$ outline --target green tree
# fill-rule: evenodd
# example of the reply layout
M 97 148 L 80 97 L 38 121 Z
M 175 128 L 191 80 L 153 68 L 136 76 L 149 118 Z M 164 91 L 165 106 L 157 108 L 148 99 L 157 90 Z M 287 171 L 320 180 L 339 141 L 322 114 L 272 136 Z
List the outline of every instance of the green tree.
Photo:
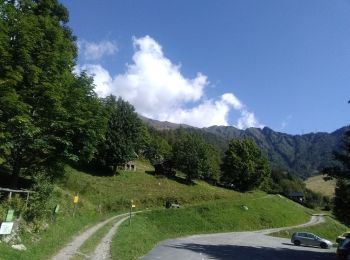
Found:
M 79 75 L 76 75 L 73 82 L 67 90 L 66 97 L 63 102 L 66 113 L 67 129 L 67 138 L 71 141 L 72 145 L 69 152 L 74 156 L 75 161 L 88 162 L 92 160 L 97 151 L 97 146 L 103 141 L 105 133 L 107 129 L 107 119 L 104 115 L 103 104 L 94 91 L 93 79 L 84 72 Z
M 193 179 L 198 178 L 204 178 L 209 179 L 216 175 L 217 175 L 218 161 L 215 159 L 219 156 L 216 150 L 204 142 L 203 138 L 202 138 L 197 134 L 193 133 L 189 134 L 185 133 L 179 135 L 173 147 L 173 159 L 176 168 L 182 171 L 186 174 L 187 183 L 191 183 Z
M 230 140 L 229 147 L 225 154 L 221 167 L 222 175 L 221 179 L 223 182 L 232 183 L 235 189 L 241 191 L 247 191 L 258 187 L 265 182 L 267 178 L 270 178 L 270 168 L 267 159 L 263 157 L 259 148 L 251 139 L 243 139 L 239 140 Z
M 200 173 L 201 171 L 201 178 L 209 181 L 213 181 L 215 182 L 219 181 L 220 177 L 220 161 L 219 152 L 212 145 L 204 143 L 200 156 L 202 156 L 201 168 Z
M 1 148 L 4 155 L 4 163 L 12 173 L 15 187 L 19 175 L 33 172 L 33 168 L 45 168 L 47 172 L 53 173 L 57 167 L 57 163 L 62 157 L 69 156 L 69 147 L 71 143 L 65 139 L 64 127 L 66 126 L 64 118 L 65 113 L 62 103 L 64 99 L 64 89 L 72 79 L 71 71 L 73 67 L 76 54 L 76 47 L 73 36 L 66 24 L 68 20 L 68 11 L 56 1 L 1 1 L 1 22 L 5 29 L 0 37 L 2 46 L 0 56 L 5 58 L 1 63 L 0 73 L 1 85 L 1 107 L 0 117 L 2 132 Z
M 13 186 L 17 186 L 17 180 L 20 175 L 32 175 L 39 172 L 51 178 L 62 172 L 62 167 L 67 160 L 89 159 L 94 151 L 101 128 L 98 126 L 101 122 L 98 115 L 98 98 L 94 95 L 92 81 L 82 74 L 77 76 L 72 73 L 77 53 L 75 38 L 67 25 L 68 15 L 66 8 L 55 0 L 20 0 L 16 1 L 0 1 L 0 8 L 0 119 L 0 164 L 13 175 Z
M 344 136 L 344 140 L 342 148 L 340 152 L 334 152 L 335 166 L 328 168 L 323 170 L 324 173 L 328 175 L 328 178 L 335 178 L 337 179 L 335 191 L 334 206 L 334 212 L 338 219 L 345 223 L 349 225 L 350 223 L 350 169 L 350 131 L 347 131 Z
M 136 114 L 132 105 L 120 98 L 117 101 L 115 96 L 111 95 L 104 99 L 104 104 L 107 121 L 107 128 L 104 140 L 100 145 L 96 157 L 97 162 L 103 166 L 110 167 L 113 173 L 116 173 L 117 167 L 124 164 L 133 159 L 138 155 L 136 153 L 139 146 L 138 142 L 140 138 L 141 121 Z
M 147 148 L 145 152 L 146 157 L 153 165 L 158 163 L 162 163 L 163 161 L 171 159 L 172 149 L 172 148 L 166 140 L 157 133 L 157 132 L 153 131 L 151 135 L 151 139 Z

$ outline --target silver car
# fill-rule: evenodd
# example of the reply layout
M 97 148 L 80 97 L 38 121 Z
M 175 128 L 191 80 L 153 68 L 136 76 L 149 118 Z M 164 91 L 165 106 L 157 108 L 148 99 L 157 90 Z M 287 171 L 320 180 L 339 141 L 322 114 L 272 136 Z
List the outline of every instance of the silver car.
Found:
M 303 232 L 297 232 L 292 235 L 291 241 L 294 245 L 298 246 L 302 245 L 313 246 L 317 246 L 325 249 L 328 248 L 332 247 L 332 242 L 329 242 L 331 241 L 319 237 L 311 233 Z

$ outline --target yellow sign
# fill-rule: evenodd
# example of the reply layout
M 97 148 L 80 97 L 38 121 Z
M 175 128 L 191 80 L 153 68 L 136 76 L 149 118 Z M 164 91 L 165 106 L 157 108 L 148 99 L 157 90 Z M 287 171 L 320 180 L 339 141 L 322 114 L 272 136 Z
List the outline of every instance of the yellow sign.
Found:
M 137 206 L 133 204 L 132 203 L 131 207 L 134 208 Z
M 79 201 L 79 196 L 74 196 L 73 201 L 74 204 L 77 204 Z

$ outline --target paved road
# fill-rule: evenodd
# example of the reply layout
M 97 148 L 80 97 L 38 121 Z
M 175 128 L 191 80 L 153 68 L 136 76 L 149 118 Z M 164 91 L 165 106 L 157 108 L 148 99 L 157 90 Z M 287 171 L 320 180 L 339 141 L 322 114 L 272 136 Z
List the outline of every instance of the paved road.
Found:
M 239 232 L 192 236 L 183 238 L 163 241 L 159 244 L 148 254 L 140 259 L 145 260 L 154 260 L 158 259 L 167 260 L 177 260 L 181 259 L 186 260 L 257 260 L 263 259 L 280 260 L 294 260 L 331 259 L 335 259 L 334 249 L 323 249 L 311 247 L 298 247 L 291 244 L 290 239 L 278 238 L 269 236 L 266 234 L 288 228 L 273 229 L 250 232 Z M 324 221 L 323 216 L 313 216 L 310 222 L 295 227 L 319 224 Z

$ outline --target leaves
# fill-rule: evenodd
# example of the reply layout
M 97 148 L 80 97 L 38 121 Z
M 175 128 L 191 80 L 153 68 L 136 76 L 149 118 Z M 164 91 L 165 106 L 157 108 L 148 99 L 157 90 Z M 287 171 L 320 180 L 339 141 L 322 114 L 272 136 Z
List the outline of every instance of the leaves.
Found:
M 190 182 L 194 179 L 199 178 L 210 180 L 211 179 L 218 179 L 219 171 L 219 159 L 218 152 L 210 145 L 206 144 L 202 138 L 197 134 L 194 133 L 190 134 L 179 134 L 178 139 L 174 144 L 173 149 L 173 159 L 175 163 L 175 167 L 185 173 L 187 177 L 187 181 Z
M 270 175 L 270 170 L 268 162 L 266 158 L 262 156 L 261 152 L 258 146 L 250 139 L 242 139 L 240 140 L 233 140 L 229 143 L 229 147 L 225 154 L 222 165 L 221 164 L 222 175 L 221 180 L 227 183 L 232 183 L 234 186 L 234 188 L 240 191 L 247 191 L 257 187 L 263 183 Z

